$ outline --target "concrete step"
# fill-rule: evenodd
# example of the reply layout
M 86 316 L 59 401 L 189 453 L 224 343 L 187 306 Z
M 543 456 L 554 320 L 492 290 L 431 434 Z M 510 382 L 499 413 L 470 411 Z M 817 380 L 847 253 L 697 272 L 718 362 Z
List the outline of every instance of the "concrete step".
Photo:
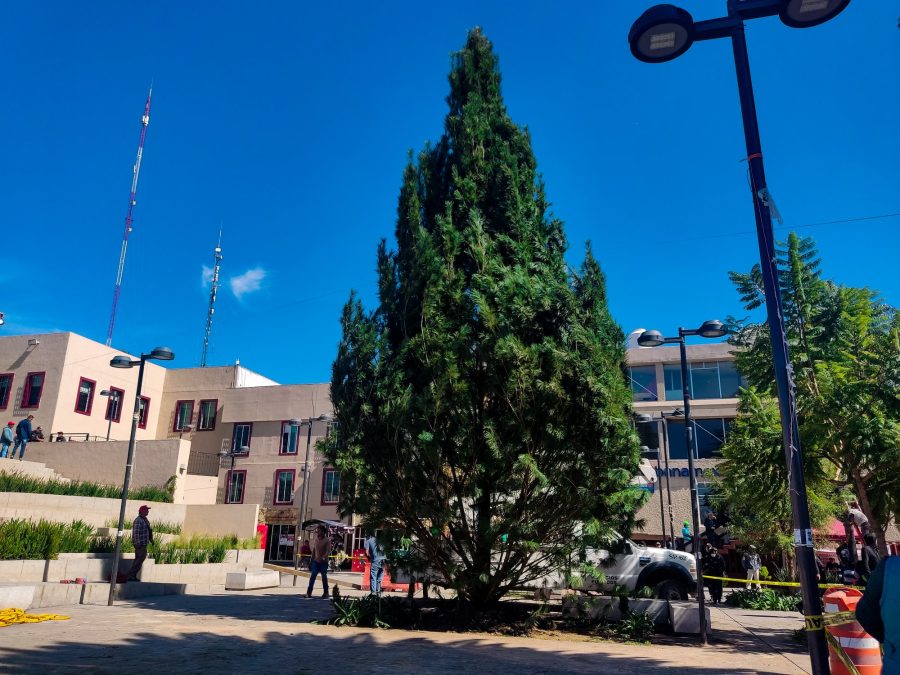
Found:
M 63 476 L 52 469 L 47 467 L 45 463 L 24 460 L 5 458 L 0 458 L 0 473 L 11 474 L 18 474 L 41 480 L 56 480 L 67 483 L 71 480 Z

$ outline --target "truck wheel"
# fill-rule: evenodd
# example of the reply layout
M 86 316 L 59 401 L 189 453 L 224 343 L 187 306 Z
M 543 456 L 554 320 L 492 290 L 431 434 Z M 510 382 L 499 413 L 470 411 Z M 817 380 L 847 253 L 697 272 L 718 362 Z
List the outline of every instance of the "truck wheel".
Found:
M 656 598 L 666 600 L 688 600 L 688 595 L 687 590 L 683 585 L 676 581 L 672 580 L 665 580 L 654 586 L 654 593 Z

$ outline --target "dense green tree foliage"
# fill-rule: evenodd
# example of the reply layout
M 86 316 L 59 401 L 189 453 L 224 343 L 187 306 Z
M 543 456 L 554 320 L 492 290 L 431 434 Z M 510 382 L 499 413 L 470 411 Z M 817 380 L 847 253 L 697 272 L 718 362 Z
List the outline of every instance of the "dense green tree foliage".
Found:
M 842 508 L 839 492 L 848 487 L 873 526 L 881 548 L 885 550 L 884 529 L 900 508 L 900 316 L 870 289 L 844 287 L 822 278 L 815 242 L 792 233 L 778 255 L 784 317 L 791 355 L 801 439 L 812 502 L 824 506 L 831 500 L 832 510 Z M 727 460 L 724 487 L 734 505 L 753 506 L 761 522 L 784 523 L 787 478 L 779 436 L 774 436 L 779 417 L 766 399 L 775 395 L 767 324 L 733 320 L 736 330 L 731 342 L 741 348 L 736 361 L 752 388 L 744 394 L 736 429 L 755 428 L 757 433 L 736 433 L 731 436 L 722 451 Z M 747 310 L 758 308 L 764 300 L 758 264 L 748 274 L 730 273 Z M 758 479 L 738 477 L 745 470 Z
M 631 421 L 631 396 L 623 374 L 625 354 L 623 335 L 607 310 L 604 277 L 588 246 L 582 269 L 573 273 L 563 259 L 566 243 L 562 223 L 550 214 L 527 131 L 510 120 L 501 97 L 498 65 L 489 40 L 477 29 L 469 34 L 465 48 L 453 56 L 444 135 L 406 166 L 400 191 L 394 251 L 382 242 L 378 250 L 379 306 L 371 313 L 352 295 L 342 314 L 343 335 L 333 367 L 331 394 L 339 427 L 320 447 L 342 474 L 341 510 L 361 515 L 371 524 L 387 524 L 412 534 L 429 565 L 451 582 L 462 598 L 477 606 L 501 597 L 510 587 L 539 578 L 604 528 L 628 526 L 641 496 L 628 485 L 638 469 L 639 455 Z

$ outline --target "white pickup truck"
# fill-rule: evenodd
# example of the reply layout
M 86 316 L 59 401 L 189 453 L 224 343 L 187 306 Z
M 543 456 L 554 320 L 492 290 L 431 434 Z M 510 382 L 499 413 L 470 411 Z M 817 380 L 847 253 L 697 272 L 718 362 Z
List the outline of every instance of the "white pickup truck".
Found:
M 653 590 L 655 597 L 662 599 L 683 600 L 696 589 L 696 562 L 692 554 L 661 548 L 648 548 L 623 538 L 616 541 L 609 550 L 595 549 L 588 550 L 587 561 L 603 570 L 606 580 L 600 585 L 603 589 L 610 590 L 618 584 L 632 591 L 647 587 Z M 598 588 L 596 583 L 586 580 L 583 587 L 589 590 Z

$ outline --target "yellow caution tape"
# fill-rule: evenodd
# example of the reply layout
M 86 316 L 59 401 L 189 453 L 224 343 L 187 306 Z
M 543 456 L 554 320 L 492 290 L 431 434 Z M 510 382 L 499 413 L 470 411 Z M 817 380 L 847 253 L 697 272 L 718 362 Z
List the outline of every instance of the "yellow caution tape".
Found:
M 35 623 L 52 620 L 69 620 L 70 617 L 61 615 L 49 614 L 27 614 L 24 610 L 16 608 L 0 609 L 0 627 L 6 627 L 14 624 Z
M 781 582 L 775 581 L 755 580 L 749 581 L 746 579 L 731 578 L 715 576 L 703 575 L 704 579 L 710 579 L 733 582 L 743 584 L 776 586 L 793 587 L 799 587 L 802 585 L 798 582 Z M 864 590 L 864 587 L 850 585 L 837 583 L 830 583 L 828 584 L 818 584 L 818 588 L 849 588 L 859 590 Z
M 824 626 L 824 621 L 822 615 L 807 615 L 804 617 L 805 621 L 805 631 L 815 631 L 822 630 Z
M 851 675 L 860 675 L 859 671 L 846 653 L 841 645 L 839 640 L 833 635 L 826 630 L 825 634 L 828 645 L 831 647 L 831 652 L 840 660 L 842 664 Z

